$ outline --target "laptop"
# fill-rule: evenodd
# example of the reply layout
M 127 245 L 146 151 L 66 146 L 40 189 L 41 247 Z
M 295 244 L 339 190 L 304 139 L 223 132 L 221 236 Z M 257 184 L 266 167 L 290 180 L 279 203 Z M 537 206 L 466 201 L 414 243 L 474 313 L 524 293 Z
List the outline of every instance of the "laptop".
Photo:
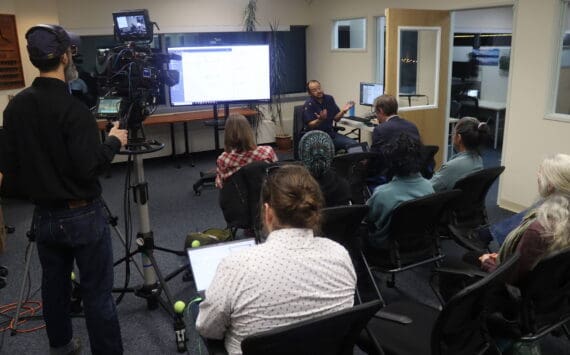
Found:
M 369 150 L 368 143 L 366 142 L 361 142 L 347 147 L 347 153 L 351 153 L 366 152 Z
M 115 97 L 100 97 L 98 101 L 96 115 L 99 118 L 114 118 L 118 117 L 120 104 L 122 99 Z
M 196 290 L 201 297 L 205 297 L 205 291 L 209 286 L 213 279 L 218 265 L 223 258 L 235 252 L 246 249 L 255 245 L 255 239 L 251 238 L 239 240 L 213 244 L 195 248 L 188 248 L 187 250 Z

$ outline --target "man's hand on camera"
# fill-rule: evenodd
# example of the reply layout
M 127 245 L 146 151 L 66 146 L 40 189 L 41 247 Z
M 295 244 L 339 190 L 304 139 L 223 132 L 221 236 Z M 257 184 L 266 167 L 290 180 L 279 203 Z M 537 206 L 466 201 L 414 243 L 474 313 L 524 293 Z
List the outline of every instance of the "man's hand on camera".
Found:
M 121 144 L 121 146 L 125 146 L 127 144 L 128 134 L 128 130 L 119 128 L 119 122 L 115 122 L 114 121 L 113 126 L 109 132 L 109 136 L 114 136 L 120 140 Z

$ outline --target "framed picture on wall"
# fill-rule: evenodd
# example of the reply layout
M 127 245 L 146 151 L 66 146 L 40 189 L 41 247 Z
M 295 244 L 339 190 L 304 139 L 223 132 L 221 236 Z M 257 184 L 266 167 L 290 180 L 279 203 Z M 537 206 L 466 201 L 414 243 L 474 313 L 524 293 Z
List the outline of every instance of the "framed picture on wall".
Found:
M 17 31 L 15 19 L 15 15 L 5 14 L 0 14 L 0 91 L 10 89 L 20 88 L 25 86 L 21 59 L 18 41 Z

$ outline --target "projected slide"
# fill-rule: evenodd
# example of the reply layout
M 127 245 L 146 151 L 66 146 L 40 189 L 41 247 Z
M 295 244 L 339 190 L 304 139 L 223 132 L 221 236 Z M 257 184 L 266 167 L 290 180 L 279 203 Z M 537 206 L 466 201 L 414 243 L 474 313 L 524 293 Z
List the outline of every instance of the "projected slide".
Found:
M 234 102 L 261 101 L 270 100 L 269 45 L 236 45 L 234 46 L 190 47 L 174 47 L 168 49 L 169 53 L 176 53 L 182 57 L 182 61 L 170 61 L 170 68 L 180 71 L 180 83 L 170 88 L 171 105 L 193 105 Z

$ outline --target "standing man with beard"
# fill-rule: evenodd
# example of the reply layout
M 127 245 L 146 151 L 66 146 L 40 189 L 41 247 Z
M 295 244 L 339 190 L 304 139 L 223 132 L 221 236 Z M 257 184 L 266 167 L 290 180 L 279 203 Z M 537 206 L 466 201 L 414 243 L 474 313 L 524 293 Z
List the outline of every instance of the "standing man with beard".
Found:
M 42 268 L 42 290 L 43 312 L 50 345 L 50 354 L 75 354 L 81 352 L 81 341 L 73 336 L 70 314 L 71 273 L 74 259 L 78 267 L 87 326 L 92 354 L 122 354 L 123 349 L 116 309 L 111 293 L 113 285 L 112 248 L 109 228 L 101 199 L 101 187 L 97 176 L 109 166 L 114 156 L 127 141 L 127 131 L 114 126 L 104 143 L 100 143 L 96 120 L 85 106 L 70 94 L 68 83 L 78 77 L 73 60 L 74 47 L 69 35 L 62 27 L 54 25 L 36 25 L 26 32 L 27 48 L 31 62 L 41 72 L 34 82 L 10 101 L 4 112 L 4 126 L 7 138 L 7 153 L 2 172 L 5 178 L 17 178 L 22 186 L 23 192 L 35 205 L 32 227 Z

